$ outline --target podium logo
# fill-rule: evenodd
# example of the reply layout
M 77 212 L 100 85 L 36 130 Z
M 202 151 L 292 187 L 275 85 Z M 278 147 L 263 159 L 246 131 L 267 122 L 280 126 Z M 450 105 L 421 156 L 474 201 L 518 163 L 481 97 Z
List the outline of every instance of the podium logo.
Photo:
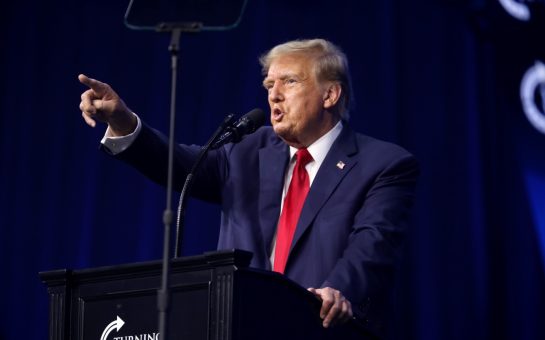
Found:
M 117 334 L 125 323 L 119 316 L 116 316 L 116 320 L 113 321 L 107 325 L 102 334 L 100 340 L 107 340 L 110 334 L 115 329 Z M 159 333 L 149 333 L 147 334 L 129 335 L 119 336 L 115 336 L 111 338 L 114 340 L 159 340 Z
M 118 315 L 116 319 L 116 320 L 107 325 L 102 334 L 101 339 L 101 340 L 105 340 L 107 339 L 109 334 L 115 329 L 116 329 L 116 332 L 120 332 L 119 331 L 123 326 L 125 323 Z
M 521 82 L 520 93 L 523 109 L 527 118 L 534 127 L 543 134 L 545 134 L 545 65 L 537 60 L 533 67 L 532 67 L 525 73 Z
M 512 16 L 517 19 L 522 21 L 526 21 L 530 20 L 530 11 L 526 2 L 529 2 L 533 0 L 499 0 L 499 2 L 506 11 Z

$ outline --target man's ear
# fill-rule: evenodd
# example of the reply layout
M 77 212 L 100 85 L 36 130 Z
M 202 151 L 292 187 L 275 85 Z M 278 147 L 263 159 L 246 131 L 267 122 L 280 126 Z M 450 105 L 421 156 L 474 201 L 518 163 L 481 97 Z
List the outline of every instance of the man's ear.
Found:
M 336 105 L 340 98 L 342 92 L 342 88 L 339 82 L 332 82 L 327 85 L 327 86 L 324 93 L 323 101 L 323 105 L 325 109 L 330 109 Z

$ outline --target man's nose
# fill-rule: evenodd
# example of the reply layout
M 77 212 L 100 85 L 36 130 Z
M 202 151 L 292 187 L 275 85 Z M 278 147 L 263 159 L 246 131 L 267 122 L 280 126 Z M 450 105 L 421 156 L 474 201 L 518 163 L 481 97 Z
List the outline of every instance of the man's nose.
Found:
M 283 100 L 283 95 L 279 85 L 277 84 L 275 84 L 270 88 L 269 93 L 269 100 L 272 102 L 278 102 L 282 100 Z

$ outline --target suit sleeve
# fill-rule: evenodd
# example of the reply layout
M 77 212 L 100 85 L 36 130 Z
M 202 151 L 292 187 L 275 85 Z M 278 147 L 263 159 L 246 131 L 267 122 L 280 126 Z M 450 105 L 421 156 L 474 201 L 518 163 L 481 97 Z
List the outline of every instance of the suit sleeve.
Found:
M 134 167 L 147 177 L 161 185 L 167 185 L 168 151 L 168 142 L 164 135 L 144 124 L 139 134 L 129 148 L 114 156 Z M 191 196 L 213 203 L 219 203 L 221 196 L 221 182 L 226 170 L 225 152 L 224 147 L 210 152 L 195 175 L 191 192 Z M 201 147 L 196 145 L 190 145 L 176 144 L 174 152 L 174 163 L 173 182 L 175 190 L 181 191 L 187 175 L 191 169 L 199 154 Z M 108 152 L 106 148 L 102 147 L 104 151 Z
M 399 256 L 407 226 L 410 211 L 413 204 L 416 181 L 419 172 L 417 162 L 413 156 L 407 154 L 392 161 L 380 172 L 367 192 L 362 205 L 355 215 L 347 246 L 342 256 L 337 262 L 322 286 L 338 289 L 353 303 L 356 314 L 364 312 L 377 296 L 388 290 L 392 283 L 395 264 Z

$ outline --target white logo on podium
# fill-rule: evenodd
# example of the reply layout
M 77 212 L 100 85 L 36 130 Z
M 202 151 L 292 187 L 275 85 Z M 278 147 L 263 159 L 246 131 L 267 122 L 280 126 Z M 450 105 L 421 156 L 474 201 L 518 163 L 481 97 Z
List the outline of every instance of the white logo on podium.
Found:
M 115 328 L 117 333 L 125 323 L 118 315 L 117 318 L 117 319 L 110 323 L 104 330 L 101 337 L 101 340 L 106 340 L 109 334 L 110 334 Z

